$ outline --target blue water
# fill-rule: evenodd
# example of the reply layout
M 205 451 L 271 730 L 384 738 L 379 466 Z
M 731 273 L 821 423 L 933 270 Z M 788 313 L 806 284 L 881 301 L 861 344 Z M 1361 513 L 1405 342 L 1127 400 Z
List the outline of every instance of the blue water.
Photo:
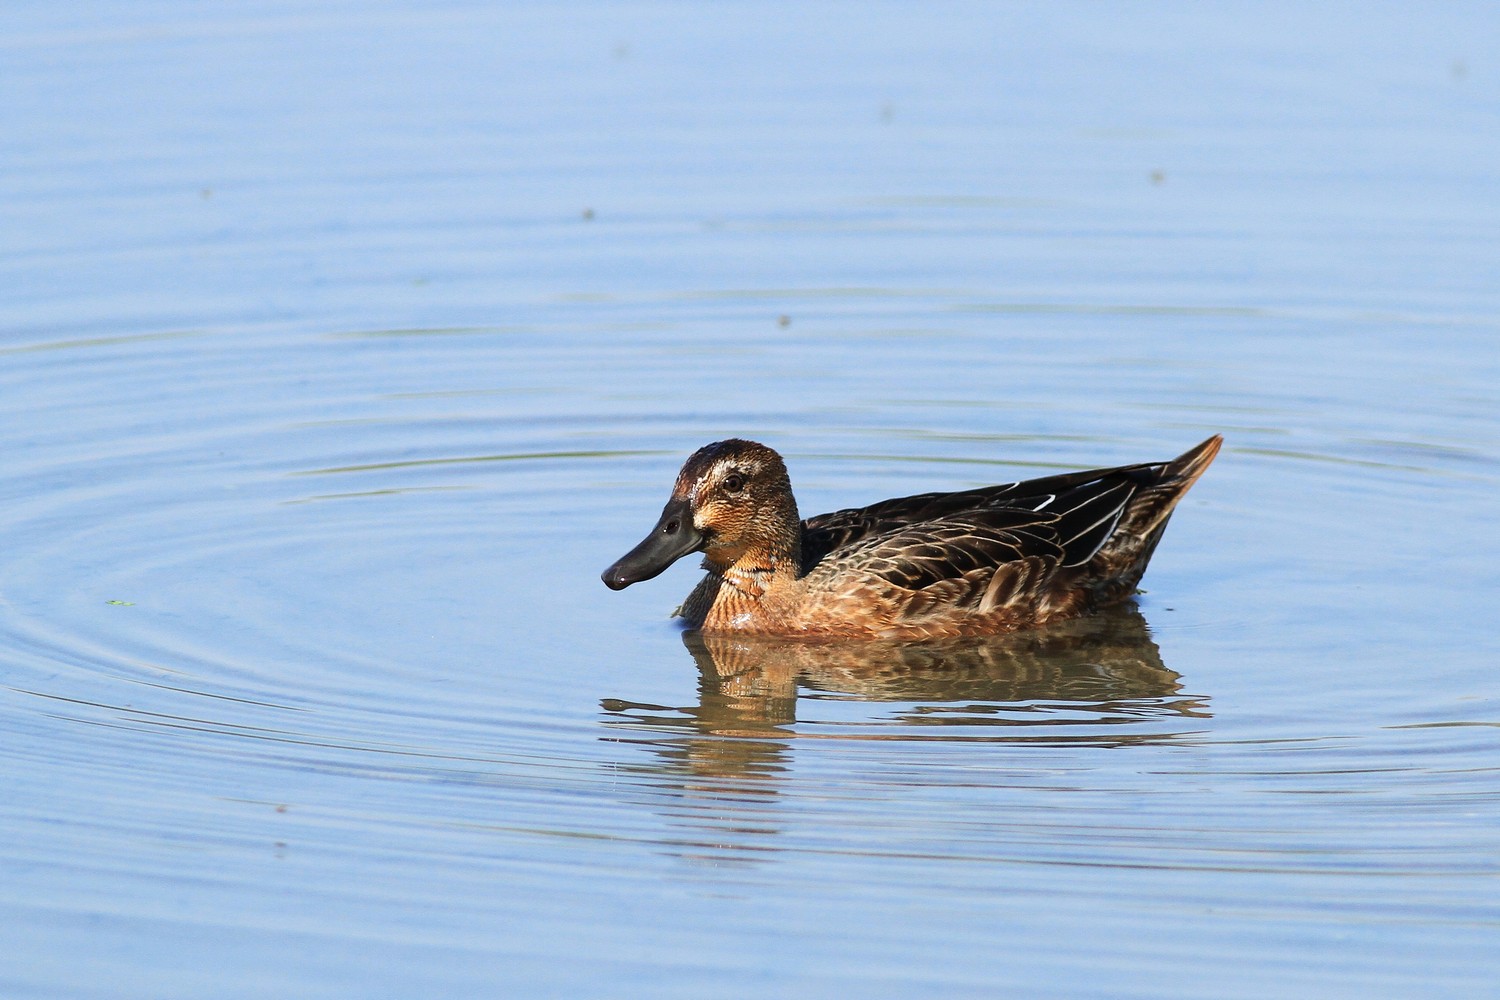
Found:
M 0 993 L 7 997 L 665 996 L 1418 997 L 1486 995 L 1500 973 L 1500 694 L 1492 606 L 1500 581 L 1494 498 L 1500 482 L 1500 68 L 1488 54 L 1500 17 L 1489 5 L 680 5 L 159 4 L 11 5 L 0 24 L 0 759 Z M 785 453 L 803 512 L 1175 454 L 1217 431 L 1227 448 L 1179 509 L 1134 605 L 1090 622 L 957 650 L 700 644 L 666 620 L 697 577 L 689 564 L 616 595 L 598 573 L 649 529 L 686 454 L 730 434 L 763 440 Z

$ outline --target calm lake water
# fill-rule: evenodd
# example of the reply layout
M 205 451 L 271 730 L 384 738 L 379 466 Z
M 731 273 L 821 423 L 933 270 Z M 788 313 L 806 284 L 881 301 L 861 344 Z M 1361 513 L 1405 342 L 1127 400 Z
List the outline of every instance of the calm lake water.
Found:
M 1500 14 L 1493 5 L 975 5 L 159 3 L 11 4 L 0 16 L 0 676 L 0 993 L 7 997 L 1476 997 L 1500 981 L 1500 522 Z M 716 437 L 752 436 L 785 452 L 805 514 L 901 495 L 1175 455 L 1215 431 L 1228 445 L 1179 510 L 1134 605 L 1085 622 L 985 643 L 821 647 L 700 640 L 666 620 L 698 575 L 690 563 L 617 595 L 598 576 L 652 525 L 683 457 Z

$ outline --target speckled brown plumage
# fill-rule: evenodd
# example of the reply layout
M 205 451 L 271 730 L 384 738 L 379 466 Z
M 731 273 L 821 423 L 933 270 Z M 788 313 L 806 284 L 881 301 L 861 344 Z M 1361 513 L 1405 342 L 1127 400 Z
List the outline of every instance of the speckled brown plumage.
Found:
M 1173 461 L 1080 472 L 953 493 L 927 493 L 800 519 L 784 463 L 776 451 L 755 442 L 733 439 L 708 445 L 689 458 L 674 484 L 673 495 L 651 535 L 603 574 L 614 590 L 651 577 L 688 552 L 703 551 L 706 575 L 678 611 L 689 624 L 708 633 L 764 633 L 822 638 L 869 636 L 912 639 L 997 633 L 1088 613 L 1132 594 L 1176 504 L 1212 461 L 1222 442 L 1216 435 Z

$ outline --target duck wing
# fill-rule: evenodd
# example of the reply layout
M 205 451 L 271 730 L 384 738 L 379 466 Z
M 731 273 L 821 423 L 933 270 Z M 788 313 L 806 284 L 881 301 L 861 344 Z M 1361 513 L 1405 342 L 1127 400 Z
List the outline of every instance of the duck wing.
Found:
M 856 607 L 888 624 L 901 626 L 959 615 L 1033 615 L 1045 605 L 1060 571 L 1087 563 L 1109 539 L 1149 474 L 1133 467 L 1057 477 L 955 494 L 914 497 L 810 521 L 809 533 L 822 542 L 841 541 L 823 554 L 806 576 L 809 597 L 815 604 Z M 921 520 L 898 520 L 915 512 L 933 515 Z

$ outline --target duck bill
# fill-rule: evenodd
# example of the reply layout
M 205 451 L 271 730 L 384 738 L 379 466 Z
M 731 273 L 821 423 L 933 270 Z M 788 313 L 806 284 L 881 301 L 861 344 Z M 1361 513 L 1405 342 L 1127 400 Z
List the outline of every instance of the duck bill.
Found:
M 646 538 L 628 553 L 604 571 L 602 578 L 604 583 L 613 590 L 620 590 L 632 584 L 653 578 L 658 575 L 679 558 L 703 549 L 707 540 L 706 536 L 694 527 L 690 502 L 686 499 L 674 499 L 667 504 L 656 526 Z

